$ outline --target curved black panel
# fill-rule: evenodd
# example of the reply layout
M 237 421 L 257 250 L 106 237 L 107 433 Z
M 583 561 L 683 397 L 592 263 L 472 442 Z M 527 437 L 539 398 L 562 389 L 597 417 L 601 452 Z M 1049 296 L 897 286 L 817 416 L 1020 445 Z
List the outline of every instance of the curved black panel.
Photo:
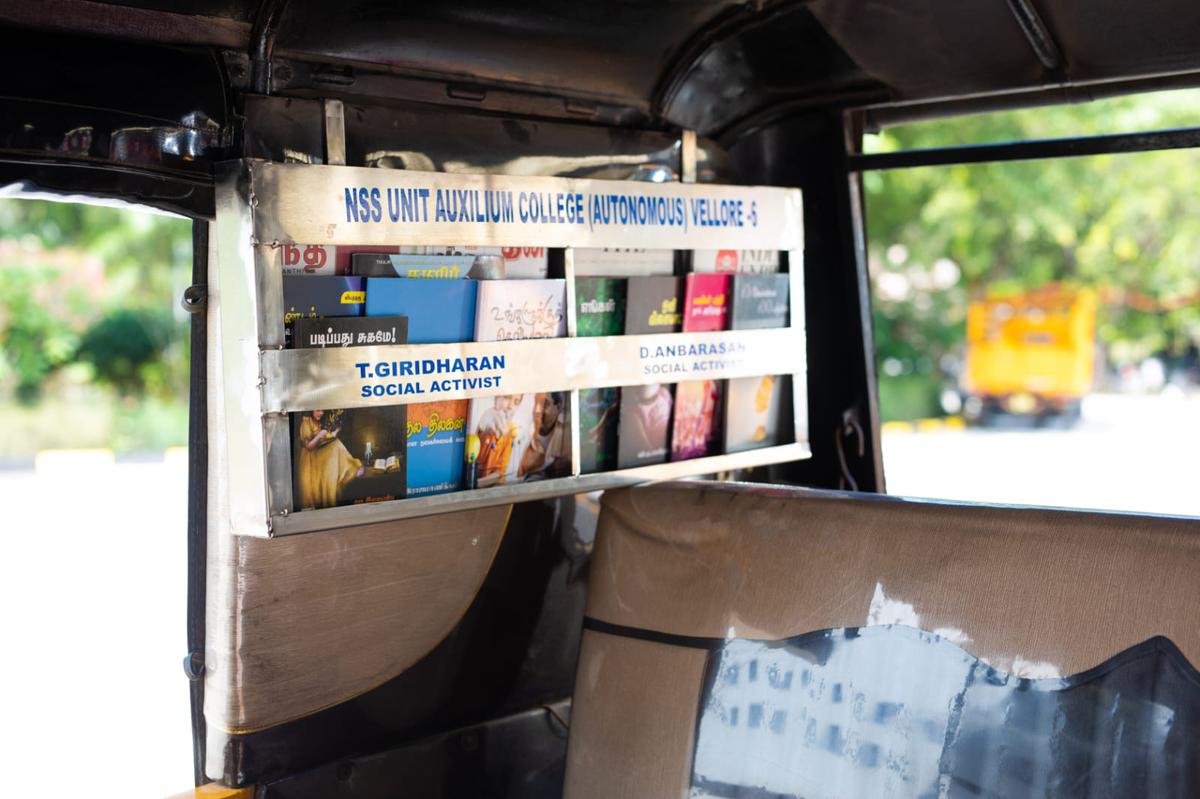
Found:
M 710 657 L 694 759 L 692 796 L 749 799 L 796 797 L 965 797 L 1085 799 L 1089 797 L 1196 797 L 1200 789 L 1200 674 L 1167 638 L 1156 637 L 1124 651 L 1093 669 L 1065 678 L 1025 679 L 995 670 L 942 637 L 899 625 L 821 631 L 775 643 L 733 639 L 720 644 Z
M 822 97 L 848 104 L 845 94 L 856 93 L 860 100 L 885 98 L 884 87 L 863 73 L 829 36 L 805 5 L 781 6 L 765 13 L 747 14 L 736 24 L 715 32 L 713 38 L 695 52 L 689 53 L 681 72 L 671 78 L 663 88 L 661 115 L 674 125 L 697 130 L 701 135 L 716 136 L 732 125 L 760 115 L 769 115 L 774 108 L 785 112 L 790 103 Z
M 346 0 L 340 3 L 292 2 L 285 8 L 276 45 L 277 53 L 302 53 L 325 59 L 385 64 L 408 73 L 458 77 L 467 82 L 497 85 L 520 84 L 544 92 L 605 99 L 646 109 L 658 79 L 689 36 L 736 2 L 729 0 L 691 0 L 666 4 L 629 0 L 565 3 L 546 0 L 511 5 L 482 0 L 453 3 L 397 4 L 388 0 Z

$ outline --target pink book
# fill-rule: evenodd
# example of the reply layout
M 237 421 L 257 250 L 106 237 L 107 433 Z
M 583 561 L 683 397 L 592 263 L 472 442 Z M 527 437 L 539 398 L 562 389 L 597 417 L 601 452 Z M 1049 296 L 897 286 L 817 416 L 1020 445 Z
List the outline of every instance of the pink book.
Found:
M 728 325 L 732 276 L 728 274 L 700 274 L 694 273 L 687 275 L 682 330 L 686 332 L 716 331 L 726 329 Z
M 672 460 L 682 460 L 716 454 L 719 448 L 719 424 L 723 387 L 720 382 L 711 380 L 682 381 L 676 386 L 675 411 L 673 423 L 671 453 Z M 682 328 L 684 332 L 718 331 L 726 329 L 728 325 L 732 277 L 728 274 L 693 274 L 687 276 Z

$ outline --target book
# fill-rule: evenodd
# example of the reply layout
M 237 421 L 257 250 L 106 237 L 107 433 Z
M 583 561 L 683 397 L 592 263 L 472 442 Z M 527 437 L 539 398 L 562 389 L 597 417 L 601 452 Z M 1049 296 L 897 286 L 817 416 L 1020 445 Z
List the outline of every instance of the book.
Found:
M 735 452 L 781 444 L 784 377 L 778 376 L 764 376 L 728 380 L 726 392 L 724 423 L 724 446 L 726 452 Z M 731 329 L 781 328 L 787 325 L 789 298 L 789 278 L 787 274 L 761 274 L 757 275 L 738 275 L 733 278 L 733 302 L 731 312 Z
M 673 401 L 669 385 L 651 384 L 621 388 L 618 446 L 618 468 L 622 469 L 666 462 L 669 450 L 670 423 Z
M 580 437 L 581 472 L 588 473 L 610 470 L 616 467 L 617 453 L 620 389 L 614 388 L 580 389 L 579 396 L 581 422 Z M 627 281 L 620 278 L 584 278 L 576 278 L 575 289 L 576 315 L 576 335 L 580 337 L 621 335 L 625 328 L 624 317 Z
M 672 428 L 671 459 L 679 460 L 708 456 L 717 453 L 721 444 L 719 433 L 721 419 L 722 383 L 713 379 L 678 382 L 675 392 L 675 410 Z M 731 276 L 724 274 L 688 274 L 686 282 L 682 327 L 684 332 L 697 332 L 725 330 L 729 316 Z
M 676 277 L 633 277 L 628 279 L 626 295 L 625 334 L 645 334 L 677 332 L 681 329 L 684 279 Z
M 789 305 L 789 275 L 777 274 L 740 275 L 733 276 L 732 303 L 730 313 L 730 329 L 757 329 L 786 327 Z
M 279 256 L 282 272 L 286 275 L 294 274 L 315 275 L 330 275 L 347 274 L 349 269 L 338 269 L 337 258 L 337 248 L 333 245 L 311 245 L 283 244 L 279 247 Z
M 364 282 L 362 278 L 356 277 L 325 275 L 283 275 L 283 287 L 285 346 L 292 347 L 293 327 L 296 320 L 329 317 L 346 317 L 361 316 L 364 311 Z
M 624 319 L 627 281 L 617 278 L 577 278 L 575 282 L 576 328 L 576 335 L 580 337 L 620 335 L 625 329 Z
M 671 451 L 671 460 L 683 460 L 707 456 L 718 453 L 719 445 L 717 423 L 721 418 L 719 407 L 722 393 L 719 381 L 713 380 L 683 381 L 676 385 L 674 415 L 672 424 Z
M 683 313 L 682 330 L 688 332 L 717 331 L 726 329 L 729 315 L 731 276 L 726 274 L 693 274 L 687 275 Z
M 699 273 L 724 273 L 753 274 L 779 272 L 780 266 L 780 253 L 776 250 L 696 250 L 693 254 L 693 271 Z
M 545 279 L 541 280 L 492 280 L 476 281 L 479 287 L 476 309 L 475 341 L 493 341 L 561 337 L 566 336 L 565 279 Z
M 570 474 L 571 455 L 567 397 L 565 392 L 548 392 L 536 394 L 506 395 L 470 400 L 465 471 L 469 487 L 481 487 Z M 497 341 L 566 336 L 565 281 L 561 279 L 480 281 L 474 338 L 478 341 Z
M 770 446 L 782 443 L 783 376 L 764 376 L 732 379 L 727 381 L 724 443 L 725 451 L 729 453 Z
M 408 318 L 401 316 L 391 317 L 354 317 L 319 319 L 301 319 L 294 322 L 293 344 L 294 348 L 326 348 L 407 343 Z
M 403 464 L 402 456 L 392 455 L 385 459 L 376 459 L 372 467 L 379 472 L 394 472 L 398 471 L 402 468 Z
M 544 247 L 507 247 L 491 246 L 407 245 L 399 248 L 400 253 L 422 255 L 442 255 L 497 256 L 502 258 L 507 278 L 530 279 L 546 278 L 548 273 L 548 250 Z
M 367 278 L 367 318 L 380 314 L 405 314 L 408 318 L 408 342 L 417 344 L 462 342 L 474 339 L 478 282 L 471 280 L 453 280 L 406 278 Z M 411 497 L 459 490 L 462 486 L 467 400 L 412 404 L 408 406 L 408 490 Z
M 467 400 L 448 400 L 409 405 L 407 430 L 408 454 L 408 496 L 420 496 L 461 490 L 466 437 Z
M 592 473 L 610 470 L 616 467 L 618 456 L 618 440 L 621 389 L 612 388 L 584 389 L 579 391 L 580 419 L 580 453 L 581 473 Z
M 483 488 L 497 485 L 568 476 L 571 468 L 569 407 L 567 392 L 544 392 L 535 394 L 505 395 L 471 400 L 468 428 L 467 459 L 467 474 L 474 487 Z
M 474 339 L 478 282 L 471 280 L 454 280 L 403 278 L 371 278 L 366 278 L 366 316 L 407 316 L 409 343 L 419 344 L 470 341 Z
M 670 451 L 670 420 L 673 403 L 673 386 L 660 384 L 620 388 L 620 408 L 618 416 L 618 469 L 665 462 Z M 627 282 L 626 297 L 625 333 L 629 335 L 677 332 L 681 329 L 684 279 L 676 276 L 630 277 Z
M 352 255 L 351 268 L 352 274 L 366 277 L 373 277 L 445 279 L 458 279 L 467 278 L 474 262 L 474 256 L 464 255 L 453 256 L 447 255 L 421 255 L 366 252 Z
M 298 511 L 405 498 L 407 491 L 407 410 L 404 405 L 347 409 L 318 409 L 292 414 L 293 507 Z M 406 339 L 407 319 L 400 317 L 376 318 L 330 318 L 294 320 L 294 345 L 299 348 L 337 348 L 376 343 L 403 343 Z
M 668 276 L 674 274 L 676 257 L 675 250 L 666 249 L 621 248 L 575 248 L 574 253 L 574 267 L 576 275 L 629 276 L 657 275 Z

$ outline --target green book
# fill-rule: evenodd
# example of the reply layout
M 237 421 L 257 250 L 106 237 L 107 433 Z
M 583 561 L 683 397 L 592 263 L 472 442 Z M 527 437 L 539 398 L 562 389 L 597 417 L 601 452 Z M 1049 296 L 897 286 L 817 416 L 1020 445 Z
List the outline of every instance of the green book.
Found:
M 615 278 L 595 278 L 583 277 L 576 279 L 575 290 L 576 314 L 576 336 L 581 337 L 621 335 L 624 331 L 625 308 L 627 280 Z

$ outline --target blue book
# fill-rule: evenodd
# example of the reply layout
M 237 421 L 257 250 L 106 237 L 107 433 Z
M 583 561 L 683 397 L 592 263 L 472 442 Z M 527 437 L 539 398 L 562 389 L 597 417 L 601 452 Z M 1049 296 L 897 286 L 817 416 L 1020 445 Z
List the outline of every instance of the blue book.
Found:
M 474 340 L 477 281 L 464 279 L 457 280 L 393 278 L 366 278 L 366 316 L 406 316 L 409 320 L 408 341 L 412 344 L 466 342 Z
M 462 279 L 367 278 L 367 316 L 404 316 L 408 318 L 408 342 L 416 344 L 474 341 L 475 328 L 477 281 Z M 456 491 L 462 488 L 465 450 L 465 426 L 468 404 L 466 400 L 411 404 L 408 409 L 407 434 L 407 496 L 414 497 Z

